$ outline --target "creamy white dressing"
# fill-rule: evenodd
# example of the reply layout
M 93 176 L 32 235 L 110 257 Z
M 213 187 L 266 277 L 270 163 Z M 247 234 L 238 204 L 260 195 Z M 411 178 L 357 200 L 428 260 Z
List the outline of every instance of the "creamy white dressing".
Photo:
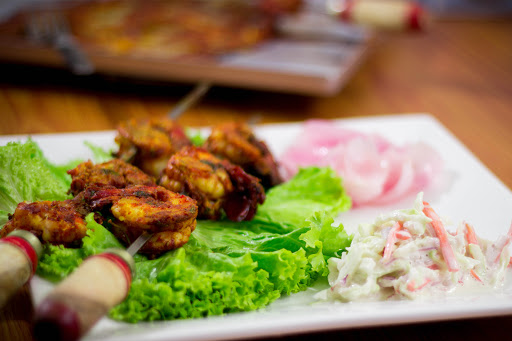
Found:
M 454 232 L 446 228 L 446 234 L 441 233 L 433 227 L 435 218 L 427 212 L 428 206 L 424 206 L 422 193 L 419 193 L 415 201 L 412 209 L 398 210 L 379 216 L 374 223 L 360 225 L 349 248 L 338 258 L 331 258 L 328 262 L 330 273 L 328 277 L 330 288 L 319 293 L 315 297 L 320 300 L 355 301 L 421 299 L 443 295 L 469 295 L 495 290 L 504 286 L 510 259 L 508 245 L 512 238 L 512 227 L 508 234 L 493 242 L 469 235 L 473 228 L 462 222 Z M 445 223 L 440 221 L 443 231 Z M 442 234 L 446 239 L 445 243 Z

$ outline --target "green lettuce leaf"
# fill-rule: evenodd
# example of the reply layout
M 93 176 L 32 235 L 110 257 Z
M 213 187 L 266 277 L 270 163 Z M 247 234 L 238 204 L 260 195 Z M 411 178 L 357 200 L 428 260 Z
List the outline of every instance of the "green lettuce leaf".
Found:
M 241 257 L 232 258 L 226 255 L 207 251 L 200 252 L 183 247 L 154 260 L 137 263 L 137 276 L 133 282 L 128 298 L 109 312 L 112 318 L 129 322 L 198 317 L 223 314 L 231 312 L 253 310 L 264 306 L 279 297 L 279 293 L 268 280 L 268 273 L 262 270 L 258 270 L 256 262 L 248 254 Z
M 279 186 L 273 188 L 267 193 L 267 197 L 264 204 L 258 210 L 255 219 L 266 221 L 273 221 L 294 226 L 299 226 L 303 223 L 316 212 L 321 211 L 334 215 L 347 210 L 351 207 L 351 199 L 346 193 L 342 185 L 342 181 L 331 168 L 308 167 L 299 170 L 295 177 Z
M 202 146 L 205 142 L 207 138 L 200 131 L 196 129 L 186 128 L 186 130 L 185 132 L 188 137 L 191 141 L 194 146 Z
M 96 163 L 101 163 L 106 162 L 112 159 L 113 157 L 113 150 L 106 150 L 101 147 L 96 145 L 89 141 L 85 141 L 84 144 L 90 149 L 93 154 L 93 161 Z
M 306 243 L 307 250 L 309 250 L 308 259 L 314 270 L 318 272 L 322 276 L 328 276 L 327 259 L 338 256 L 350 245 L 353 236 L 349 236 L 344 229 L 334 225 L 334 219 L 329 215 L 324 212 L 315 212 L 315 214 L 307 220 L 310 224 L 310 230 L 303 234 L 299 238 Z
M 4 146 L 0 146 L 0 226 L 4 225 L 8 218 L 7 214 L 12 214 L 17 206 L 19 202 L 26 201 L 49 200 L 62 200 L 70 198 L 67 193 L 71 180 L 69 176 L 47 161 L 38 145 L 32 139 L 24 143 L 16 142 L 11 142 Z

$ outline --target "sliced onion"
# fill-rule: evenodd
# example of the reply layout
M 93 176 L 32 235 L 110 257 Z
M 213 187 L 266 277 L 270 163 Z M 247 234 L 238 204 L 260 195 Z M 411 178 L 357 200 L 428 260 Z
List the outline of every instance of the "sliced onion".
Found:
M 374 134 L 369 134 L 333 125 L 330 121 L 316 120 L 305 121 L 303 132 L 293 144 L 282 156 L 280 160 L 286 178 L 290 178 L 297 172 L 299 167 L 314 166 L 330 166 L 342 177 L 344 186 L 352 200 L 354 206 L 369 204 L 388 204 L 400 199 L 404 196 L 426 188 L 443 169 L 443 162 L 439 154 L 431 147 L 423 143 L 410 144 L 403 146 L 394 145 L 389 141 L 381 136 Z
M 345 188 L 351 197 L 354 207 L 377 198 L 382 193 L 386 179 L 388 178 L 389 170 L 385 162 L 383 162 L 377 149 L 377 145 L 367 138 L 357 137 L 347 142 L 344 148 L 337 147 L 333 153 L 331 153 L 329 163 L 333 168 L 343 179 L 343 183 Z
M 433 180 L 437 176 L 441 173 L 444 167 L 444 163 L 440 155 L 430 146 L 424 143 L 417 143 L 409 146 L 407 153 L 408 157 L 412 160 L 414 167 L 415 173 L 414 186 L 417 191 L 428 186 Z

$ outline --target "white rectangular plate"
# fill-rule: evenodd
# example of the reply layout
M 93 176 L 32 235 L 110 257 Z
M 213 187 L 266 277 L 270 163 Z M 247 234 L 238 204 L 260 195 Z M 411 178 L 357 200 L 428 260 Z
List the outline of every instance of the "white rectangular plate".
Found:
M 355 327 L 396 324 L 512 314 L 512 284 L 508 280 L 503 290 L 449 297 L 435 297 L 420 301 L 349 303 L 319 303 L 312 298 L 316 292 L 327 287 L 325 282 L 303 292 L 279 299 L 266 308 L 254 312 L 231 314 L 206 318 L 131 324 L 119 323 L 104 317 L 83 340 L 182 340 L 238 339 L 253 337 L 263 337 Z M 364 131 L 377 133 L 398 144 L 422 141 L 431 145 L 440 153 L 446 163 L 444 175 L 448 180 L 442 189 L 425 191 L 425 197 L 440 215 L 456 223 L 464 220 L 472 223 L 480 237 L 493 240 L 507 232 L 512 218 L 512 192 L 498 179 L 462 144 L 445 128 L 431 116 L 423 114 L 336 120 L 335 124 Z M 59 163 L 78 158 L 85 159 L 92 156 L 82 141 L 86 140 L 103 147 L 114 148 L 114 131 L 64 134 L 38 135 L 32 136 L 50 160 Z M 289 124 L 263 125 L 255 128 L 258 136 L 265 140 L 278 158 L 301 130 L 301 122 Z M 414 194 L 398 203 L 387 206 L 355 209 L 343 214 L 340 220 L 350 232 L 360 223 L 373 221 L 376 216 L 394 209 L 411 207 L 414 200 Z M 35 276 L 31 284 L 35 304 L 39 303 L 51 287 L 49 283 Z M 14 140 L 25 140 L 28 136 L 0 136 L 0 146 Z

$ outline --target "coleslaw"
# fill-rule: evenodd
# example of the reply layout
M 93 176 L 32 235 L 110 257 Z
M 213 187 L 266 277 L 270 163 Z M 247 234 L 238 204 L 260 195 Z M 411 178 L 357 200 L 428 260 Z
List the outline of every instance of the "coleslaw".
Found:
M 360 225 L 351 245 L 339 258 L 333 257 L 328 260 L 330 288 L 317 294 L 316 298 L 323 300 L 356 301 L 398 299 L 416 299 L 436 294 L 451 293 L 460 288 L 496 288 L 502 286 L 511 260 L 508 247 L 512 239 L 512 224 L 507 234 L 493 242 L 477 237 L 471 225 L 465 222 L 460 223 L 454 233 L 445 230 L 445 223 L 423 199 L 423 193 L 419 193 L 411 209 L 398 210 L 379 216 L 374 223 Z

